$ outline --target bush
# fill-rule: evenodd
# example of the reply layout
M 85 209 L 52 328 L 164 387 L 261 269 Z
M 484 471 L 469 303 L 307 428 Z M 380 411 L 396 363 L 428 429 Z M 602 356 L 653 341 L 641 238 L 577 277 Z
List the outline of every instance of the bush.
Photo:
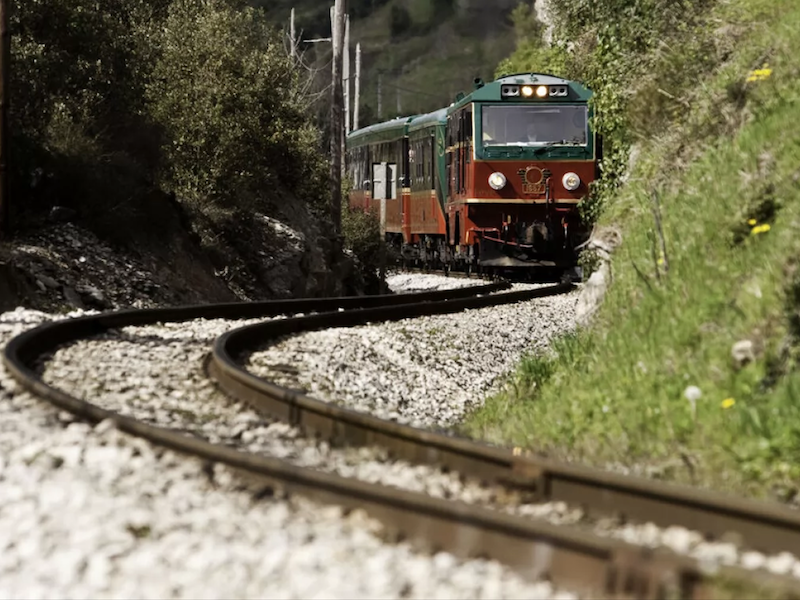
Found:
M 359 264 L 366 293 L 380 293 L 380 282 L 379 275 L 381 256 L 384 250 L 381 238 L 379 218 L 374 214 L 360 209 L 344 209 L 342 216 L 342 231 L 345 247 L 353 253 Z
M 77 180 L 111 183 L 118 171 L 126 181 L 133 175 L 133 186 L 126 186 L 125 201 L 143 191 L 148 161 L 141 149 L 150 147 L 156 137 L 142 116 L 145 70 L 136 55 L 137 39 L 134 33 L 145 15 L 150 19 L 164 2 L 148 3 L 130 0 L 111 10 L 100 9 L 95 1 L 81 0 L 65 3 L 54 0 L 33 0 L 16 5 L 13 15 L 12 51 L 14 59 L 10 85 L 13 92 L 10 114 L 13 147 L 11 181 L 13 196 L 27 198 L 25 210 L 31 212 L 46 210 L 52 203 L 70 204 L 88 217 L 110 212 L 108 197 L 93 187 L 74 187 Z M 75 172 L 76 168 L 92 169 L 84 178 Z M 126 217 L 127 201 L 119 212 Z
M 161 41 L 162 52 L 155 64 L 147 95 L 153 117 L 166 134 L 164 150 L 166 155 L 165 185 L 186 200 L 219 209 L 269 210 L 279 203 L 273 195 L 282 188 L 293 191 L 307 201 L 320 202 L 324 195 L 326 176 L 324 160 L 320 157 L 318 133 L 308 119 L 299 77 L 284 49 L 280 36 L 252 9 L 237 10 L 220 0 L 175 0 L 170 8 Z
M 105 237 L 113 237 L 136 218 L 146 223 L 155 198 L 169 191 L 201 208 L 232 218 L 241 210 L 266 210 L 280 198 L 322 204 L 326 194 L 327 170 L 317 133 L 306 111 L 307 102 L 298 75 L 291 65 L 279 37 L 255 9 L 238 8 L 220 0 L 124 0 L 109 8 L 89 0 L 34 0 L 16 5 L 12 22 L 14 67 L 11 74 L 12 194 L 26 198 L 24 215 L 13 205 L 15 222 L 36 220 L 56 203 L 76 209 L 83 222 Z

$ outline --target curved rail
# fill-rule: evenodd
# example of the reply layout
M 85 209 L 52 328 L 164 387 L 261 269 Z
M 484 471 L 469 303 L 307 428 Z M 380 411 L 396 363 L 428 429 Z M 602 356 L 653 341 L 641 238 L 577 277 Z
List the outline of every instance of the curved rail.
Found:
M 665 552 L 634 548 L 623 543 L 462 504 L 301 468 L 288 462 L 245 453 L 132 419 L 79 399 L 44 383 L 34 370 L 38 358 L 64 343 L 93 336 L 113 328 L 203 318 L 237 318 L 360 307 L 352 310 L 285 319 L 273 323 L 286 323 L 284 333 L 348 322 L 354 324 L 380 318 L 386 310 L 392 319 L 500 303 L 496 296 L 474 296 L 476 288 L 458 290 L 373 298 L 294 301 L 126 311 L 82 317 L 43 325 L 15 337 L 4 349 L 4 364 L 21 385 L 59 407 L 94 423 L 111 418 L 119 429 L 180 452 L 223 463 L 260 479 L 266 485 L 300 493 L 320 501 L 362 508 L 385 523 L 388 529 L 433 549 L 445 549 L 459 556 L 489 556 L 517 568 L 521 574 L 536 578 L 548 577 L 554 582 L 591 595 L 608 594 L 619 597 L 665 597 L 676 593 L 684 597 L 703 597 L 708 591 L 708 579 L 693 561 Z M 752 573 L 735 568 L 721 568 L 716 575 L 740 585 L 779 590 L 782 597 L 799 597 L 795 580 L 762 574 L 754 578 Z M 339 426 L 330 416 L 344 409 L 313 405 L 301 423 L 314 429 L 316 416 L 331 424 L 331 433 L 342 435 L 351 443 L 358 438 L 347 433 L 359 415 L 350 411 L 351 422 Z M 417 459 L 437 462 L 453 448 L 452 454 L 466 457 L 471 443 L 413 429 L 419 437 L 438 441 L 439 449 Z M 241 329 L 226 335 L 214 347 L 227 349 L 229 359 L 249 344 L 263 341 L 261 329 L 269 323 L 256 326 L 257 335 Z M 520 463 L 505 451 L 483 447 L 470 461 L 480 465 L 482 452 L 496 456 L 491 470 L 506 469 L 503 465 Z M 507 300 L 563 292 L 565 285 L 505 295 Z M 272 386 L 282 394 L 290 419 L 298 420 L 298 399 L 286 390 Z M 235 363 L 213 361 L 215 373 L 236 373 Z M 510 470 L 523 486 L 531 474 L 513 466 Z M 508 287 L 497 284 L 478 288 L 484 293 Z M 415 455 L 425 446 L 419 441 L 412 441 Z M 405 435 L 412 429 L 394 425 L 395 431 Z M 452 298 L 443 302 L 434 301 L 450 294 Z M 382 303 L 394 305 L 389 308 L 377 308 Z M 252 376 L 243 378 L 253 384 Z
M 800 512 L 774 503 L 756 502 L 709 491 L 607 472 L 536 457 L 516 456 L 509 450 L 376 418 L 364 413 L 332 405 L 262 379 L 246 371 L 236 359 L 248 351 L 277 340 L 282 336 L 327 328 L 356 326 L 375 321 L 397 320 L 425 314 L 443 314 L 468 306 L 490 305 L 498 295 L 448 301 L 430 305 L 412 304 L 395 307 L 360 309 L 339 313 L 295 317 L 248 326 L 227 332 L 216 340 L 208 366 L 209 371 L 226 393 L 242 399 L 261 410 L 326 438 L 334 444 L 373 445 L 385 447 L 397 458 L 419 463 L 444 465 L 459 472 L 521 491 L 527 501 L 562 501 L 582 508 L 589 515 L 615 515 L 629 521 L 652 522 L 661 526 L 679 525 L 703 533 L 709 539 L 719 539 L 734 531 L 742 537 L 750 549 L 773 555 L 785 551 L 796 553 L 800 547 Z M 551 293 L 555 288 L 502 294 L 526 299 Z

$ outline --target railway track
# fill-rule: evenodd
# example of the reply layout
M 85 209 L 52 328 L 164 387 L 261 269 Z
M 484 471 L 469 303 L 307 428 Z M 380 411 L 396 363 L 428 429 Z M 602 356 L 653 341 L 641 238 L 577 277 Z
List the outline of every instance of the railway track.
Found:
M 24 387 L 90 422 L 114 419 L 119 429 L 176 450 L 232 466 L 267 485 L 353 508 L 363 508 L 380 519 L 397 535 L 462 556 L 484 556 L 501 560 L 531 578 L 547 578 L 556 584 L 593 596 L 648 597 L 703 597 L 711 593 L 769 590 L 777 596 L 798 597 L 796 580 L 732 567 L 717 568 L 711 575 L 692 560 L 664 551 L 642 549 L 577 529 L 558 527 L 480 507 L 433 498 L 297 467 L 291 463 L 248 454 L 138 421 L 90 404 L 44 383 L 35 370 L 39 359 L 62 345 L 126 326 L 209 318 L 248 318 L 305 313 L 232 331 L 217 339 L 206 366 L 224 391 L 335 444 L 384 446 L 397 458 L 419 463 L 441 465 L 523 495 L 530 501 L 561 501 L 582 507 L 592 515 L 624 515 L 626 519 L 687 527 L 716 538 L 735 530 L 749 547 L 768 553 L 795 550 L 800 540 L 800 521 L 794 512 L 785 509 L 519 456 L 504 450 L 376 419 L 367 415 L 332 406 L 259 379 L 241 368 L 241 358 L 255 349 L 288 334 L 438 313 L 442 314 L 567 291 L 567 285 L 490 296 L 509 287 L 502 282 L 473 288 L 376 298 L 309 300 L 118 312 L 50 323 L 15 337 L 5 348 L 4 360 L 11 373 Z

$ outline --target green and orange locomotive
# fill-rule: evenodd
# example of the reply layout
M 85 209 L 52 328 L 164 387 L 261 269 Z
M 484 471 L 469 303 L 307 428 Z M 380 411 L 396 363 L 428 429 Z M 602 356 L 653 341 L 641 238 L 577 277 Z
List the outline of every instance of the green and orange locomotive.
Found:
M 527 73 L 503 77 L 489 84 L 476 79 L 472 94 L 459 94 L 452 106 L 428 114 L 396 119 L 352 132 L 347 138 L 348 173 L 353 185 L 348 204 L 379 214 L 382 232 L 405 260 L 460 269 L 528 269 L 538 267 L 568 269 L 576 265 L 577 249 L 588 237 L 577 207 L 589 197 L 589 184 L 597 178 L 601 147 L 591 128 L 590 91 L 579 83 L 544 74 Z

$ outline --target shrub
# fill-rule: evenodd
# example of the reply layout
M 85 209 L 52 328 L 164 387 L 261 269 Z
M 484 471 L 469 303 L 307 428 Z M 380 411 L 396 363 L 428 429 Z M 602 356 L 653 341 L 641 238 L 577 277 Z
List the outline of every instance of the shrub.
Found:
M 155 65 L 147 93 L 153 117 L 166 134 L 164 184 L 180 197 L 192 202 L 224 209 L 267 210 L 278 202 L 271 196 L 281 189 L 291 190 L 308 201 L 320 201 L 324 194 L 326 174 L 319 150 L 318 132 L 311 124 L 305 111 L 306 103 L 297 73 L 285 52 L 280 36 L 252 9 L 237 10 L 221 0 L 175 0 L 169 10 L 161 40 L 162 53 Z
M 379 220 L 375 214 L 359 209 L 344 209 L 342 216 L 342 231 L 345 247 L 353 253 L 359 264 L 364 285 L 367 293 L 380 293 L 380 282 L 379 275 L 381 256 L 384 249 L 381 239 L 380 226 Z
M 33 0 L 16 5 L 12 17 L 12 52 L 14 59 L 10 83 L 13 95 L 10 112 L 13 151 L 11 155 L 11 183 L 13 196 L 26 198 L 25 205 L 13 204 L 15 222 L 26 222 L 55 203 L 72 206 L 89 222 L 99 222 L 112 217 L 123 223 L 137 212 L 137 202 L 148 193 L 148 171 L 158 160 L 158 134 L 148 125 L 144 110 L 143 90 L 148 71 L 147 63 L 137 52 L 147 46 L 138 35 L 142 23 L 156 22 L 167 1 L 128 0 L 110 9 L 88 0 L 65 3 L 54 0 Z

